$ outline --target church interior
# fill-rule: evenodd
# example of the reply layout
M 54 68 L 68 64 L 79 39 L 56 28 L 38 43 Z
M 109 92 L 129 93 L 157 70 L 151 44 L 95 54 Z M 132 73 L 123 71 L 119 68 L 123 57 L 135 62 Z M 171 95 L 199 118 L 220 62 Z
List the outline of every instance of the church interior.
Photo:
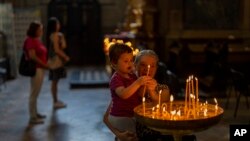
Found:
M 199 79 L 199 94 L 202 100 L 213 101 L 214 97 L 218 99 L 219 106 L 224 110 L 220 121 L 209 128 L 191 132 L 184 138 L 174 138 L 175 141 L 209 141 L 213 140 L 228 141 L 231 136 L 229 131 L 231 125 L 236 124 L 250 126 L 250 113 L 249 109 L 250 85 L 250 0 L 244 0 L 114 0 L 0 0 L 0 133 L 1 140 L 42 141 L 115 141 L 115 136 L 106 126 L 103 122 L 103 116 L 110 100 L 109 82 L 112 71 L 108 57 L 108 43 L 119 42 L 129 43 L 135 51 L 149 49 L 155 51 L 159 58 L 158 69 L 155 79 L 160 83 L 168 85 L 171 93 L 175 96 L 176 100 L 182 100 L 185 96 L 185 79 L 192 74 Z M 28 25 L 33 21 L 38 20 L 46 27 L 49 17 L 57 17 L 61 23 L 61 32 L 64 33 L 67 45 L 66 54 L 72 59 L 66 64 L 67 72 L 67 78 L 60 81 L 58 91 L 69 107 L 61 110 L 52 110 L 51 105 L 50 82 L 48 78 L 48 72 L 46 72 L 38 103 L 40 110 L 47 115 L 45 123 L 41 125 L 29 126 L 28 121 L 28 98 L 30 79 L 21 75 L 17 72 Z M 47 38 L 42 37 L 41 41 L 45 43 Z M 157 139 L 153 141 L 164 141 L 168 139 Z

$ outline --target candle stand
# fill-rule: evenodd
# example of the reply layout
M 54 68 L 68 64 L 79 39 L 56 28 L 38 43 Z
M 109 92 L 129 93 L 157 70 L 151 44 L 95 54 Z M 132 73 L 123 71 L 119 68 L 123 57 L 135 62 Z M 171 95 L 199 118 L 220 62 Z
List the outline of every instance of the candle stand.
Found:
M 186 106 L 185 101 L 175 101 L 173 102 L 163 103 L 159 106 L 153 103 L 145 103 L 135 107 L 134 111 L 136 120 L 142 124 L 147 126 L 152 129 L 160 132 L 166 135 L 173 135 L 175 141 L 181 141 L 183 135 L 190 134 L 194 132 L 205 130 L 211 127 L 219 122 L 223 115 L 224 111 L 222 108 L 217 105 L 210 104 L 204 103 L 199 102 L 194 105 L 190 104 L 189 107 Z

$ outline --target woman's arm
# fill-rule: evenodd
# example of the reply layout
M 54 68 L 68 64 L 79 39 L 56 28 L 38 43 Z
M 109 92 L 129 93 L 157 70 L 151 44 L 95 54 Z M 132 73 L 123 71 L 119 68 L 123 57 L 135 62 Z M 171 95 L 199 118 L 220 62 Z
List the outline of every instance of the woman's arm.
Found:
M 51 36 L 52 40 L 55 53 L 60 57 L 64 59 L 65 62 L 68 62 L 70 58 L 68 57 L 60 47 L 59 44 L 59 37 L 57 33 L 53 33 Z
M 43 68 L 48 69 L 49 69 L 49 65 L 44 63 L 43 62 L 42 60 L 38 58 L 36 54 L 34 49 L 29 49 L 28 52 L 30 59 L 34 60 L 37 64 L 40 64 Z
M 157 84 L 156 80 L 152 80 L 151 82 L 147 84 L 147 91 L 152 101 L 157 102 L 159 99 L 159 93 L 161 89 L 161 102 L 169 101 L 170 93 L 169 95 L 169 90 L 167 86 L 158 88 L 159 89 L 156 89 L 158 84 Z
M 58 33 L 60 38 L 59 38 L 61 45 L 62 49 L 65 49 L 67 47 L 65 38 L 63 33 L 60 32 Z

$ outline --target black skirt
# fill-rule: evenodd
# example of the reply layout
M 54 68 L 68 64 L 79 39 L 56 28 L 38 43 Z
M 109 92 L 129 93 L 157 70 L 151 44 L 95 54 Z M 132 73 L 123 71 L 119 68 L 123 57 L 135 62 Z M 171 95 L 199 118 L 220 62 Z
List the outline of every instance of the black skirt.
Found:
M 49 80 L 58 80 L 62 78 L 65 78 L 67 75 L 65 67 L 62 67 L 52 70 L 49 71 Z

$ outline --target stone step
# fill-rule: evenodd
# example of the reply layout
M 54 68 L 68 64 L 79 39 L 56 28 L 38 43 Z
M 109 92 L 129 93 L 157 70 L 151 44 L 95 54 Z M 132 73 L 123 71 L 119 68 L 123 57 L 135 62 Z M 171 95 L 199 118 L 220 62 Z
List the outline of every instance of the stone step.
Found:
M 75 69 L 71 71 L 70 76 L 70 88 L 77 88 L 102 87 L 108 87 L 110 78 L 107 72 L 104 67 L 84 67 L 86 68 Z

